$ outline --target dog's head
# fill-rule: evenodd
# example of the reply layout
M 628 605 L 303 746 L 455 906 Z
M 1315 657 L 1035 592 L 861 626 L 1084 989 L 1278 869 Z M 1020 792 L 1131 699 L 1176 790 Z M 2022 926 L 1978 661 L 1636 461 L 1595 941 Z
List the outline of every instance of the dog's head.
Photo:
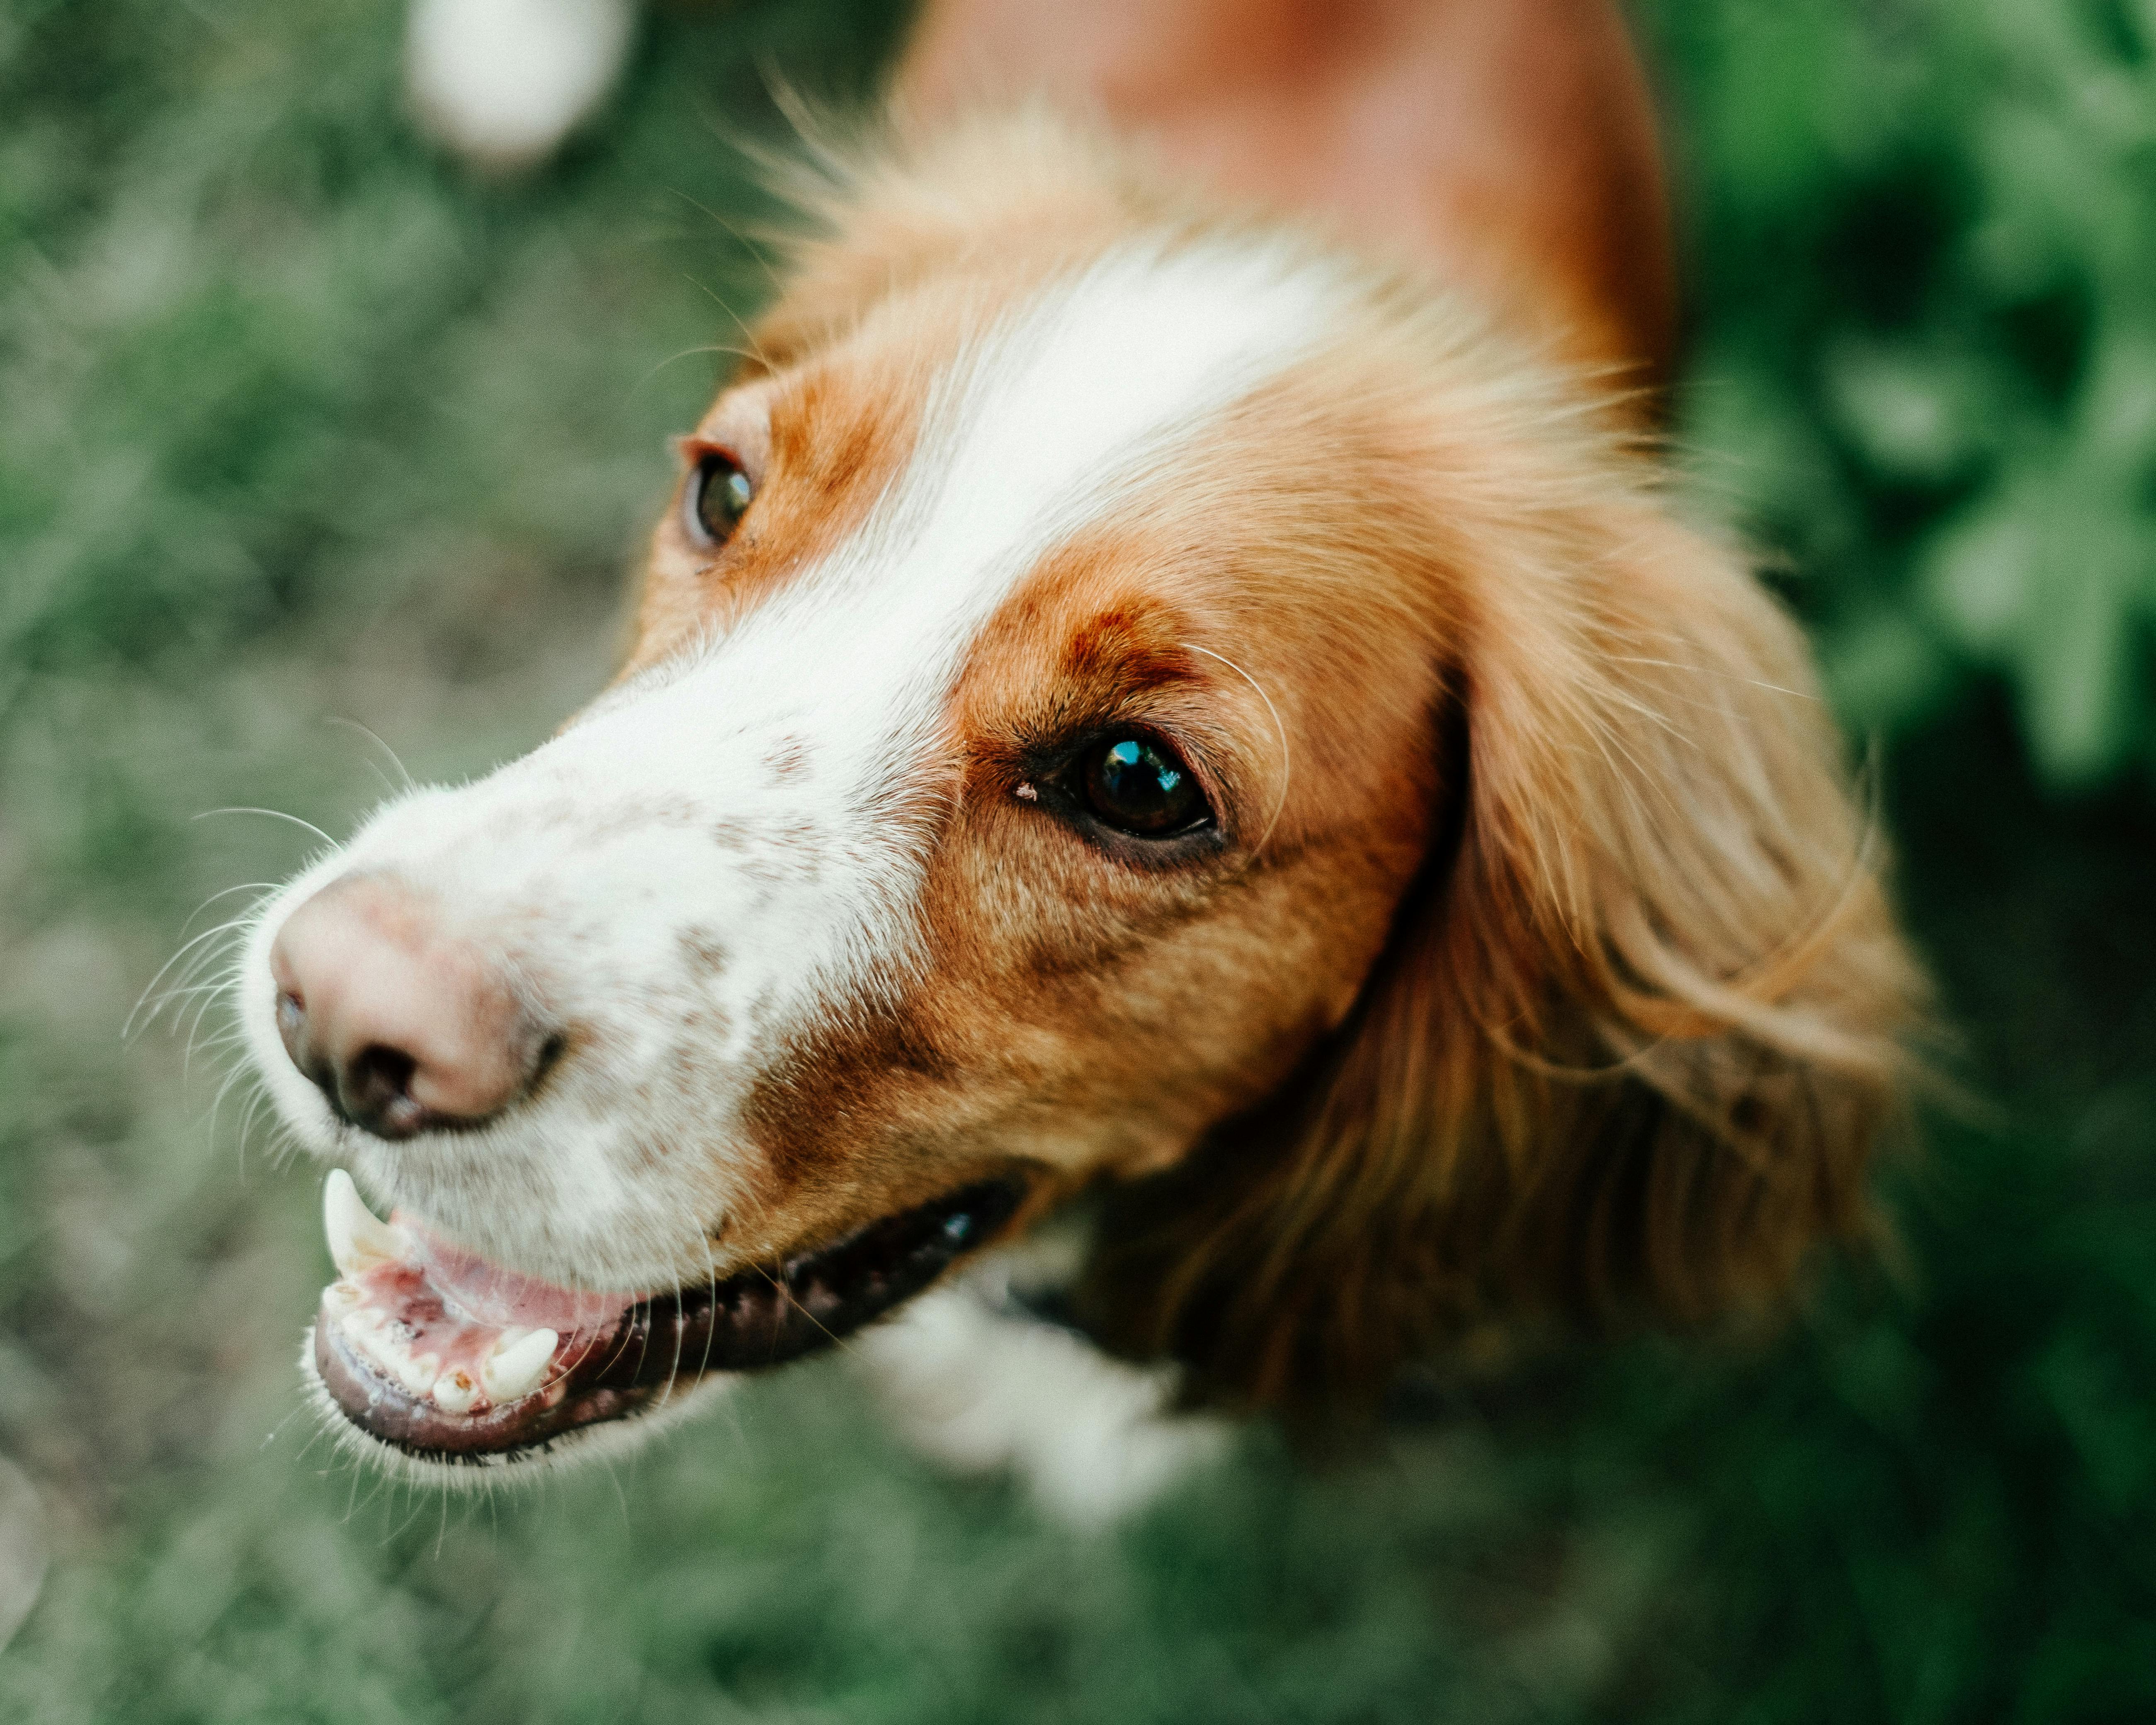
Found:
M 738 376 L 682 445 L 682 486 L 654 533 L 629 657 L 615 685 L 547 744 L 477 783 L 397 799 L 267 906 L 236 988 L 253 1055 L 288 1125 L 402 1208 L 384 1228 L 333 1179 L 331 1231 L 341 1266 L 311 1345 L 324 1384 L 356 1425 L 415 1455 L 502 1460 L 664 1404 L 700 1370 L 784 1358 L 878 1315 L 973 1245 L 1103 1179 L 1141 1200 L 1111 1209 L 1091 1293 L 1103 1326 L 1133 1345 L 1188 1352 L 1223 1387 L 1272 1399 L 1319 1381 L 1368 1380 L 1488 1301 L 1638 1294 L 1691 1312 L 1779 1281 L 1813 1236 L 1852 1219 L 1911 986 L 1792 628 L 1728 556 L 1675 526 L 1588 395 L 1442 296 L 1272 230 L 1194 217 L 1050 126 L 989 127 L 861 174 L 830 201 Z

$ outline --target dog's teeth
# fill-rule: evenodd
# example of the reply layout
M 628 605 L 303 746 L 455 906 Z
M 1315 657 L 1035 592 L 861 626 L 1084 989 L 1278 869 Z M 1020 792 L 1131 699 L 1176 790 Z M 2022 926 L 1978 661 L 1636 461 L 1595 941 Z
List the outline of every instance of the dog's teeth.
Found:
M 350 1279 L 382 1264 L 398 1261 L 403 1255 L 403 1241 L 398 1230 L 373 1214 L 359 1195 L 349 1173 L 341 1169 L 331 1169 L 324 1189 L 324 1224 L 330 1252 L 341 1276 Z
M 374 1310 L 362 1307 L 348 1311 L 341 1322 L 344 1332 L 364 1354 L 410 1394 L 419 1396 L 430 1391 L 440 1373 L 440 1358 L 434 1353 L 414 1354 L 401 1327 Z
M 325 1290 L 324 1299 L 332 1308 L 341 1311 L 349 1311 L 358 1307 L 365 1298 L 363 1291 L 351 1281 L 341 1280 L 332 1283 Z
M 471 1408 L 478 1398 L 479 1388 L 467 1372 L 460 1368 L 442 1375 L 432 1386 L 432 1399 L 439 1409 L 451 1414 L 463 1414 Z
M 559 1339 L 553 1329 L 521 1330 L 513 1328 L 502 1332 L 481 1367 L 481 1381 L 489 1397 L 498 1404 L 516 1400 L 531 1393 L 543 1379 Z

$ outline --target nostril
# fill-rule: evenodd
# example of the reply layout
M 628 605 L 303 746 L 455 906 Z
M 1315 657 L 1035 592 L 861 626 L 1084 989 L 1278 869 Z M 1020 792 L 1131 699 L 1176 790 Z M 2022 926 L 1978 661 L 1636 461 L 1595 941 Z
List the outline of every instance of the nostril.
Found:
M 419 1062 L 403 1050 L 377 1043 L 367 1045 L 348 1061 L 338 1078 L 335 1103 L 344 1117 L 385 1138 L 411 1137 L 426 1123 L 427 1111 L 410 1093 Z
M 525 1086 L 527 1091 L 535 1088 L 547 1078 L 567 1052 L 569 1041 L 566 1034 L 558 1031 L 547 1035 L 540 1045 Z
M 278 993 L 275 1003 L 275 1018 L 276 1026 L 285 1050 L 296 1064 L 303 1064 L 301 1052 L 306 1026 L 306 1017 L 304 1001 L 295 989 L 283 989 Z
M 275 1010 L 276 1029 L 289 1059 L 303 1076 L 319 1089 L 341 1117 L 343 1111 L 333 1067 L 311 1040 L 309 1019 L 303 998 L 295 988 L 282 988 L 276 995 Z

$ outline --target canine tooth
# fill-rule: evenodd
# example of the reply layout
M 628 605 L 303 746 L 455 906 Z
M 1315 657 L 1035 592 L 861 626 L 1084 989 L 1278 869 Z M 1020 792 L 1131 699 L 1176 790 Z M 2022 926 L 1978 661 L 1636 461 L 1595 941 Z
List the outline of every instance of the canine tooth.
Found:
M 515 1401 L 531 1393 L 544 1378 L 559 1338 L 553 1329 L 524 1331 L 513 1328 L 503 1332 L 481 1366 L 481 1381 L 490 1398 L 497 1402 Z
M 440 1376 L 432 1386 L 432 1398 L 437 1406 L 447 1413 L 461 1414 L 468 1411 L 477 1399 L 479 1389 L 469 1374 L 461 1368 Z
M 398 1231 L 374 1215 L 359 1195 L 348 1172 L 332 1168 L 324 1187 L 324 1224 L 330 1252 L 341 1276 L 350 1279 L 380 1265 L 401 1260 L 403 1242 Z
M 343 1310 L 357 1308 L 364 1300 L 363 1291 L 349 1281 L 340 1280 L 330 1285 L 325 1291 L 325 1300 L 334 1307 Z

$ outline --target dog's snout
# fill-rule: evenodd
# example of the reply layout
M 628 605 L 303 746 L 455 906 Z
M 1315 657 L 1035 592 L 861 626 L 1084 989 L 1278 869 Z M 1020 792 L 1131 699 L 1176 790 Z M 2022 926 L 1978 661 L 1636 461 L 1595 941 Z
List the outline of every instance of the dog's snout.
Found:
M 295 1067 L 321 1091 L 340 1117 L 387 1140 L 478 1124 L 511 1105 L 530 1088 L 547 1045 L 501 973 L 473 944 L 445 932 L 428 901 L 393 877 L 351 874 L 329 884 L 290 913 L 271 947 L 279 1034 Z

